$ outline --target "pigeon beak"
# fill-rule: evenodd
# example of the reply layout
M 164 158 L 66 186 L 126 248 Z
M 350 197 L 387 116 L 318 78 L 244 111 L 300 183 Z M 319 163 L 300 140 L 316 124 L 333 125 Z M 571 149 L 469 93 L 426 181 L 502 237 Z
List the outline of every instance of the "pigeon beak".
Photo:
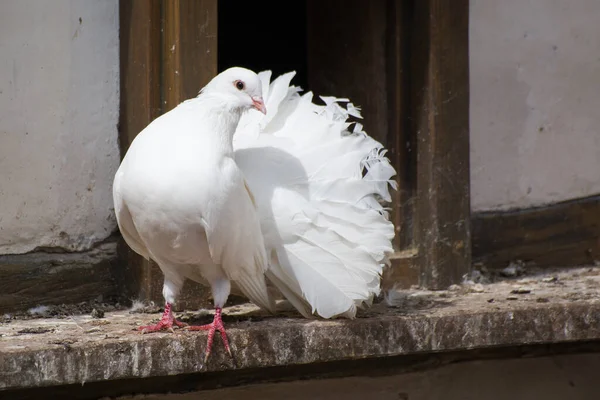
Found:
M 266 115 L 266 113 L 267 111 L 262 98 L 260 97 L 252 97 L 253 105 L 254 109 L 255 108 L 262 113 Z

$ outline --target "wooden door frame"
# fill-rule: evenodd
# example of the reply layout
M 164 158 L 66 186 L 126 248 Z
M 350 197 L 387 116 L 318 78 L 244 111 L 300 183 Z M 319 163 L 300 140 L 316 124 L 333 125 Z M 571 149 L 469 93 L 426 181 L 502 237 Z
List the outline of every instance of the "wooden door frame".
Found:
M 398 229 L 397 252 L 392 258 L 394 266 L 388 275 L 395 281 L 403 280 L 433 289 L 442 289 L 461 280 L 471 266 L 469 149 L 468 4 L 468 0 L 385 0 L 388 18 L 386 33 L 386 69 L 388 76 L 387 144 L 391 149 L 391 157 L 399 172 L 400 191 L 396 195 L 393 218 Z M 120 2 L 121 56 L 121 100 L 120 133 L 121 150 L 124 154 L 135 135 L 160 114 L 169 110 L 181 101 L 192 96 L 217 73 L 217 0 L 137 0 Z M 128 289 L 132 297 L 148 300 L 161 301 L 162 273 L 122 245 L 130 276 Z M 337 40 L 321 36 L 320 40 Z M 321 10 L 330 3 L 318 5 Z

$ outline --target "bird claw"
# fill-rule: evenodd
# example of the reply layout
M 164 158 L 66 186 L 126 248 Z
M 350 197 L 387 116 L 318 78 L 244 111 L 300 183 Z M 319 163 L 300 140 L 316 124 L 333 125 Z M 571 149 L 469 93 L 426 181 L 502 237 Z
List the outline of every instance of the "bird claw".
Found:
M 207 364 L 209 358 L 211 353 L 215 332 L 219 331 L 225 348 L 231 358 L 233 359 L 233 355 L 230 348 L 224 325 L 223 324 L 221 316 L 221 309 L 217 307 L 214 317 L 213 322 L 209 324 L 198 326 L 189 326 L 188 329 L 193 331 L 202 330 L 207 330 L 208 332 L 207 346 L 204 359 L 204 364 Z
M 166 330 L 174 334 L 174 327 L 182 328 L 188 325 L 181 322 L 174 318 L 171 309 L 171 305 L 167 303 L 163 314 L 160 321 L 154 325 L 141 326 L 137 329 L 143 334 L 161 331 Z
M 203 364 L 206 365 L 210 356 L 215 333 L 219 331 L 221 337 L 225 348 L 230 357 L 233 361 L 234 365 L 238 366 L 231 350 L 221 315 L 222 311 L 220 308 L 216 308 L 215 314 L 212 323 L 199 326 L 190 326 L 174 318 L 171 309 L 171 304 L 167 303 L 161 319 L 157 324 L 139 327 L 138 329 L 143 334 L 166 330 L 174 334 L 174 328 L 182 328 L 190 331 L 203 330 L 208 330 L 208 335 L 207 346 Z

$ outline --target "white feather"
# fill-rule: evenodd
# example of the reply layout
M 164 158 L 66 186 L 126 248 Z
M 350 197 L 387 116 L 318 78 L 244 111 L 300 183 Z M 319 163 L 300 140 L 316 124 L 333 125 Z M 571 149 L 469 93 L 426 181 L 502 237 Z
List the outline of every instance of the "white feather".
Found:
M 391 180 L 395 172 L 387 159 L 382 145 L 365 134 L 358 123 L 351 132 L 348 117 L 360 118 L 360 110 L 349 102 L 345 108 L 339 104 L 348 100 L 322 96 L 325 106 L 314 105 L 311 92 L 301 96 L 298 89 L 289 85 L 292 74 L 286 74 L 273 81 L 266 92 L 267 115 L 259 120 L 254 116 L 243 116 L 234 139 L 235 157 L 257 199 L 263 234 L 268 253 L 272 255 L 267 277 L 302 314 L 313 313 L 325 318 L 337 316 L 355 317 L 357 306 L 370 303 L 375 295 L 379 294 L 381 272 L 392 249 L 391 240 L 394 235 L 394 228 L 379 200 L 390 201 L 389 186 L 395 187 L 395 182 Z M 260 73 L 263 83 L 270 78 L 270 73 Z

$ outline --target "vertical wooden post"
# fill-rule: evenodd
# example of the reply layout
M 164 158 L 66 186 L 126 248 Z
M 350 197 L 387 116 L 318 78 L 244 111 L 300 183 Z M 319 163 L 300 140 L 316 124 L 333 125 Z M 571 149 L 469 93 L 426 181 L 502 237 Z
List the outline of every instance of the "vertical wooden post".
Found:
M 160 100 L 160 40 L 161 36 L 160 7 L 160 0 L 142 0 L 134 2 L 124 1 L 120 3 L 120 78 L 121 88 L 120 111 L 120 141 L 122 154 L 124 154 L 135 137 L 144 127 L 161 113 Z
M 413 220 L 415 212 L 416 180 L 416 149 L 415 136 L 410 129 L 410 31 L 411 5 L 409 1 L 389 0 L 387 10 L 387 64 L 388 98 L 388 122 L 387 145 L 390 150 L 390 156 L 397 171 L 398 190 L 394 194 L 394 201 L 392 211 L 393 220 L 396 228 L 395 247 L 399 250 L 406 250 L 414 247 L 414 227 Z
M 168 0 L 163 2 L 163 30 L 164 34 L 163 43 L 163 111 L 167 112 L 184 100 L 197 96 L 199 90 L 213 78 L 217 73 L 217 0 Z
M 136 135 L 161 113 L 161 81 L 160 77 L 161 65 L 160 57 L 161 27 L 160 0 L 142 0 L 138 1 L 120 1 L 120 82 L 121 90 L 119 128 L 119 135 L 121 154 L 125 154 Z M 150 263 L 132 251 L 123 241 L 118 248 L 125 267 L 122 279 L 127 298 L 151 299 L 156 291 L 154 283 L 156 279 L 156 266 L 152 267 Z
M 468 41 L 469 0 L 415 0 L 414 5 L 411 58 L 413 63 L 411 74 L 413 112 L 412 121 L 417 140 L 417 241 L 419 248 L 420 284 L 431 289 L 442 289 L 459 282 L 470 269 L 471 260 L 470 212 L 469 133 L 469 74 Z
M 217 72 L 217 0 L 138 0 L 120 2 L 121 90 L 120 125 L 120 137 L 121 153 L 124 155 L 135 136 L 159 115 L 170 110 L 182 101 L 195 96 L 198 92 Z M 151 300 L 159 303 L 163 302 L 161 292 L 163 277 L 157 266 L 144 260 L 123 244 L 121 248 L 122 259 L 127 265 L 123 279 L 126 283 L 127 296 L 145 301 Z
M 396 251 L 390 258 L 391 267 L 384 270 L 383 281 L 384 290 L 395 286 L 405 288 L 419 283 L 418 264 L 418 248 L 415 237 L 416 201 L 416 133 L 410 129 L 411 107 L 410 99 L 411 79 L 410 61 L 411 53 L 410 38 L 412 23 L 413 1 L 387 0 L 386 62 L 387 72 L 388 128 L 386 144 L 390 151 L 389 157 L 397 171 L 398 190 L 393 192 L 393 200 L 391 217 L 395 227 L 394 247 Z

